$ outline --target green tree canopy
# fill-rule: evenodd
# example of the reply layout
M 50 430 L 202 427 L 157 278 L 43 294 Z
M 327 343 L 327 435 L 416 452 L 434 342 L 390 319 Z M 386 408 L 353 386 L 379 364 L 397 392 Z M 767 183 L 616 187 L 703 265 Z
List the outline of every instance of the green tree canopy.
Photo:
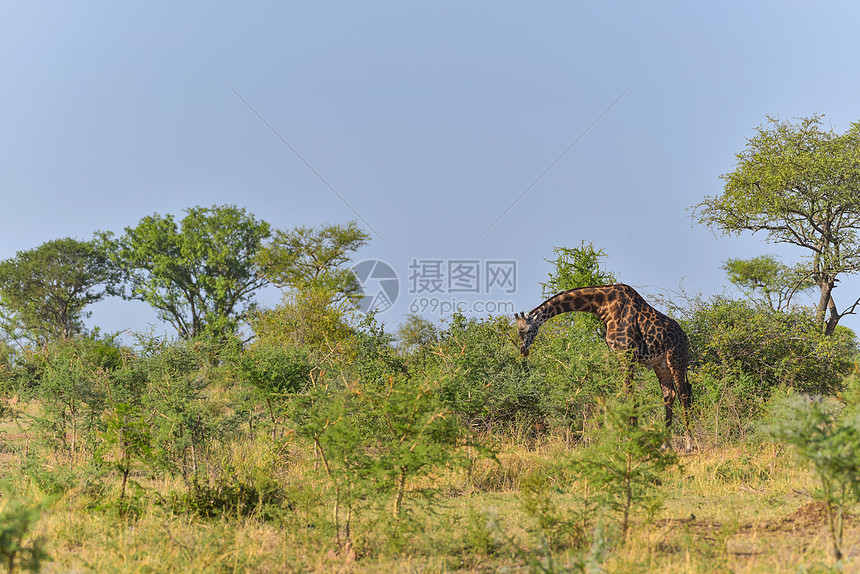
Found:
M 174 326 L 182 338 L 188 339 L 205 332 L 218 336 L 234 333 L 252 305 L 253 294 L 268 282 L 258 274 L 254 258 L 264 239 L 269 236 L 269 224 L 257 219 L 242 208 L 227 205 L 189 208 L 179 225 L 171 215 L 163 216 L 156 214 L 142 218 L 136 227 L 126 227 L 124 235 L 116 239 L 109 233 L 103 233 L 113 260 L 124 273 L 127 286 L 126 298 L 144 301 L 156 309 L 160 318 Z
M 731 234 L 764 232 L 768 241 L 792 244 L 805 249 L 807 257 L 803 264 L 804 272 L 820 289 L 817 317 L 825 326 L 825 333 L 832 333 L 841 317 L 854 312 L 860 300 L 839 311 L 832 295 L 839 276 L 860 271 L 860 241 L 857 234 L 860 223 L 860 122 L 854 122 L 843 135 L 823 128 L 821 114 L 801 119 L 794 123 L 769 117 L 766 124 L 757 128 L 755 136 L 747 140 L 746 148 L 737 155 L 736 170 L 722 176 L 725 183 L 723 194 L 707 198 L 695 206 L 694 219 L 712 229 Z
M 256 260 L 265 276 L 278 286 L 315 290 L 324 289 L 334 294 L 334 299 L 350 299 L 359 294 L 362 288 L 352 270 L 344 267 L 351 259 L 353 253 L 369 242 L 370 236 L 353 221 L 346 225 L 323 225 L 318 229 L 302 226 L 289 231 L 276 231 L 271 241 L 258 252 Z
M 543 297 L 550 297 L 562 291 L 584 287 L 615 283 L 616 279 L 612 273 L 601 268 L 601 262 L 606 256 L 605 252 L 594 247 L 592 243 L 587 243 L 583 241 L 579 248 L 555 247 L 553 251 L 555 255 L 555 259 L 545 259 L 554 266 L 546 282 L 541 283 Z
M 410 352 L 422 347 L 432 344 L 438 341 L 439 337 L 439 330 L 433 322 L 421 316 L 414 313 L 409 313 L 402 321 L 396 331 L 396 338 L 398 342 L 398 347 L 405 352 Z
M 282 303 L 273 309 L 259 310 L 251 314 L 250 319 L 255 337 L 251 347 L 299 348 L 305 350 L 316 364 L 324 364 L 327 369 L 339 363 L 347 363 L 353 359 L 357 317 L 357 309 L 345 301 L 334 301 L 327 289 L 306 289 L 287 290 L 283 295 Z
M 83 320 L 91 315 L 84 309 L 108 295 L 115 295 L 120 276 L 94 241 L 84 242 L 69 238 L 50 241 L 30 250 L 18 252 L 16 256 L 0 263 L 0 300 L 7 311 L 1 315 L 6 319 L 4 328 L 10 336 L 41 344 L 57 338 L 67 338 L 85 331 Z
M 784 266 L 774 255 L 764 255 L 748 259 L 728 258 L 722 267 L 727 273 L 730 281 L 734 284 L 749 297 L 753 299 L 759 299 L 771 309 L 776 311 L 788 307 L 794 294 L 805 291 L 815 286 L 811 279 L 802 268 Z
M 543 296 L 548 298 L 562 291 L 584 287 L 616 283 L 615 275 L 600 266 L 607 255 L 603 250 L 595 248 L 593 244 L 582 241 L 580 247 L 575 248 L 561 247 L 553 247 L 555 259 L 544 259 L 553 267 L 546 282 L 540 283 Z M 583 329 L 592 336 L 603 337 L 603 322 L 594 315 L 582 313 L 572 313 L 556 318 L 551 329 L 560 329 L 565 330 L 571 327 Z

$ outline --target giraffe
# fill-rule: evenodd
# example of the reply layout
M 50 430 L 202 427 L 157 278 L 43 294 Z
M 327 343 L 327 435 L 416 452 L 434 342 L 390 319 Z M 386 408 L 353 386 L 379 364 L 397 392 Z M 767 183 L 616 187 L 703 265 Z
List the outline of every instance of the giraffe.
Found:
M 631 357 L 625 368 L 625 388 L 630 391 L 634 362 L 653 368 L 661 387 L 664 401 L 666 428 L 672 424 L 674 400 L 679 396 L 683 409 L 686 432 L 686 451 L 691 449 L 691 435 L 689 425 L 689 410 L 692 404 L 692 389 L 687 379 L 687 369 L 689 349 L 688 338 L 678 323 L 652 307 L 630 285 L 618 284 L 573 289 L 556 294 L 528 313 L 516 314 L 517 331 L 520 338 L 522 356 L 527 357 L 541 325 L 557 314 L 569 312 L 587 312 L 596 315 L 603 321 L 605 328 L 605 340 L 610 349 L 619 352 L 629 352 Z

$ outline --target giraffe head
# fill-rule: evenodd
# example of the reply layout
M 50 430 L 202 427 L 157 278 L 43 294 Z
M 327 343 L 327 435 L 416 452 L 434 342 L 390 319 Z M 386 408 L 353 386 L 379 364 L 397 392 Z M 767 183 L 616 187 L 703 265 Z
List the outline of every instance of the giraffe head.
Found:
M 538 326 L 531 316 L 527 316 L 522 312 L 516 315 L 517 332 L 520 338 L 520 349 L 523 356 L 527 357 L 529 353 L 529 349 L 536 337 L 538 330 Z

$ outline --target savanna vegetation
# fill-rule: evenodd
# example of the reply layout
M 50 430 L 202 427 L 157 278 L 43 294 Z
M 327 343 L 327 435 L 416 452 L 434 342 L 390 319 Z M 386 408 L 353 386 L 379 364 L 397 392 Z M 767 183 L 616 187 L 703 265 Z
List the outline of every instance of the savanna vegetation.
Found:
M 808 265 L 784 265 L 771 256 L 723 262 L 743 296 L 677 296 L 658 304 L 681 323 L 691 340 L 694 452 L 681 455 L 673 446 L 683 423 L 664 430 L 660 393 L 653 373 L 638 370 L 632 397 L 624 393 L 619 362 L 602 341 L 599 322 L 589 315 L 562 315 L 545 325 L 527 361 L 519 355 L 512 317 L 469 318 L 456 314 L 439 326 L 414 315 L 392 330 L 353 305 L 360 293 L 348 268 L 351 255 L 370 238 L 353 224 L 278 231 L 233 205 L 190 209 L 181 221 L 153 214 L 119 236 L 98 232 L 90 242 L 67 239 L 49 242 L 0 264 L 3 342 L 0 346 L 0 561 L 8 571 L 85 572 L 521 571 L 532 572 L 848 572 L 860 565 L 856 507 L 860 493 L 860 402 L 855 335 L 837 321 L 854 307 L 835 309 L 830 281 L 853 270 L 846 251 L 854 234 L 845 226 L 837 268 L 831 233 Z M 146 301 L 177 331 L 173 338 L 138 332 L 131 343 L 84 326 L 88 305 L 110 295 Z M 602 251 L 587 243 L 548 252 L 551 274 L 541 283 L 545 293 L 616 280 Z M 267 283 L 283 288 L 283 301 L 270 310 L 257 307 L 253 294 Z M 824 302 L 806 309 L 797 293 L 818 288 Z M 721 203 L 707 199 L 701 217 L 715 217 Z M 830 184 L 857 184 L 847 167 Z M 792 124 L 779 124 L 763 132 L 792 133 Z M 741 230 L 745 219 L 718 220 Z M 743 182 L 729 175 L 727 194 Z M 737 168 L 746 174 L 747 149 Z

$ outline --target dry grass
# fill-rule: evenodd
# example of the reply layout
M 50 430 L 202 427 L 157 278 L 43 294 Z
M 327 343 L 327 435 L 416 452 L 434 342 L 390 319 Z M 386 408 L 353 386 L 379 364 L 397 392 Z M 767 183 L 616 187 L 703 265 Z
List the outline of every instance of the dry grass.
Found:
M 551 561 L 536 541 L 534 521 L 520 507 L 520 480 L 565 455 L 565 440 L 544 437 L 539 441 L 503 440 L 497 444 L 497 460 L 476 458 L 470 470 L 443 470 L 425 481 L 440 492 L 431 509 L 412 500 L 409 528 L 400 528 L 401 539 L 389 539 L 390 525 L 371 509 L 356 521 L 356 546 L 337 549 L 330 518 L 331 496 L 312 449 L 287 438 L 276 448 L 264 439 L 233 443 L 220 454 L 233 471 L 250 480 L 264 476 L 282 486 L 290 501 L 281 519 L 265 521 L 253 516 L 205 519 L 163 503 L 169 493 L 183 491 L 182 482 L 143 480 L 139 515 L 122 517 L 115 506 L 99 504 L 98 496 L 115 497 L 110 490 L 101 494 L 81 488 L 71 489 L 48 505 L 34 533 L 41 536 L 53 561 L 45 565 L 45 572 L 455 572 L 536 571 L 537 561 L 558 571 L 578 571 L 585 561 L 605 572 L 786 572 L 826 572 L 835 567 L 830 557 L 826 516 L 821 503 L 813 499 L 815 477 L 779 445 L 747 444 L 705 449 L 682 456 L 682 467 L 665 478 L 660 488 L 665 501 L 661 513 L 652 522 L 636 521 L 629 541 L 602 545 L 600 533 L 592 533 L 591 549 L 556 548 Z M 45 497 L 21 471 L 21 433 L 7 423 L 3 428 L 6 444 L 0 455 L 3 474 L 16 485 L 21 497 L 35 502 Z M 560 508 L 575 507 L 586 489 L 574 475 L 554 475 L 553 494 Z M 842 572 L 860 571 L 860 522 L 849 516 L 846 526 Z

